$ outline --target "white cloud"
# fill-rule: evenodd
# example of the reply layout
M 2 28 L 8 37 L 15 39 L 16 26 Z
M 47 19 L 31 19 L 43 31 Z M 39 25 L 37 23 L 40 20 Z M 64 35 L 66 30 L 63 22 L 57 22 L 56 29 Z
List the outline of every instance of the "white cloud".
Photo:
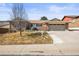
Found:
M 53 5 L 48 7 L 49 11 L 55 12 L 56 13 L 60 13 L 64 11 L 71 10 L 71 11 L 74 10 L 79 10 L 79 8 L 74 5 L 61 6 Z

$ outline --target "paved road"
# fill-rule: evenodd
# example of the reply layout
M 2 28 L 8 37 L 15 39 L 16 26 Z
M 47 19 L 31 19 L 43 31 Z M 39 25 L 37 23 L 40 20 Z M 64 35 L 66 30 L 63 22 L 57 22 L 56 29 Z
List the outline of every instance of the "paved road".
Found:
M 75 32 L 63 31 L 54 31 L 50 32 L 51 35 L 55 35 L 60 38 L 63 42 L 64 43 L 50 44 L 46 44 L 32 45 L 0 45 L 0 55 L 79 55 L 79 31 Z

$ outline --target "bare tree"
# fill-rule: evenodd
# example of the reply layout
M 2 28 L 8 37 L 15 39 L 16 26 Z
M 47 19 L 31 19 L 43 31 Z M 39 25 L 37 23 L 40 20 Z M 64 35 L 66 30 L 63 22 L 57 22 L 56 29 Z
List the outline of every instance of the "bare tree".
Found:
M 22 36 L 22 20 L 25 20 L 25 15 L 27 20 L 27 17 L 24 7 L 22 3 L 16 3 L 14 4 L 13 5 L 12 10 L 12 14 L 13 20 L 18 20 L 19 22 L 19 26 L 20 36 Z

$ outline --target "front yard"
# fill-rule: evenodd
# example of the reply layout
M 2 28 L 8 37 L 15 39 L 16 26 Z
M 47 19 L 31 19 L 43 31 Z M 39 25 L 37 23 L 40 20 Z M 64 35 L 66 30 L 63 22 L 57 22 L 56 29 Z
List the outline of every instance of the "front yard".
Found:
M 53 42 L 53 41 L 49 35 L 47 35 L 49 34 L 45 32 L 44 31 L 43 36 L 41 32 L 33 31 L 26 31 L 22 32 L 22 38 L 19 34 L 19 32 L 11 33 L 4 34 L 0 34 L 0 45 L 7 45 L 7 44 L 9 45 L 16 44 L 14 45 L 19 44 L 52 44 Z

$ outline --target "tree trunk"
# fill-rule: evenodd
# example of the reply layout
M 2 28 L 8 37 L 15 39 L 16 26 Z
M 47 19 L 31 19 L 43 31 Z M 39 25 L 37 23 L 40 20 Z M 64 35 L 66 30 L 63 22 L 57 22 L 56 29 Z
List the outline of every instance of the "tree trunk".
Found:
M 20 27 L 20 36 L 22 36 L 22 32 L 21 25 L 21 20 L 19 21 Z
M 10 27 L 9 28 L 9 34 L 11 31 L 11 22 L 9 22 Z

